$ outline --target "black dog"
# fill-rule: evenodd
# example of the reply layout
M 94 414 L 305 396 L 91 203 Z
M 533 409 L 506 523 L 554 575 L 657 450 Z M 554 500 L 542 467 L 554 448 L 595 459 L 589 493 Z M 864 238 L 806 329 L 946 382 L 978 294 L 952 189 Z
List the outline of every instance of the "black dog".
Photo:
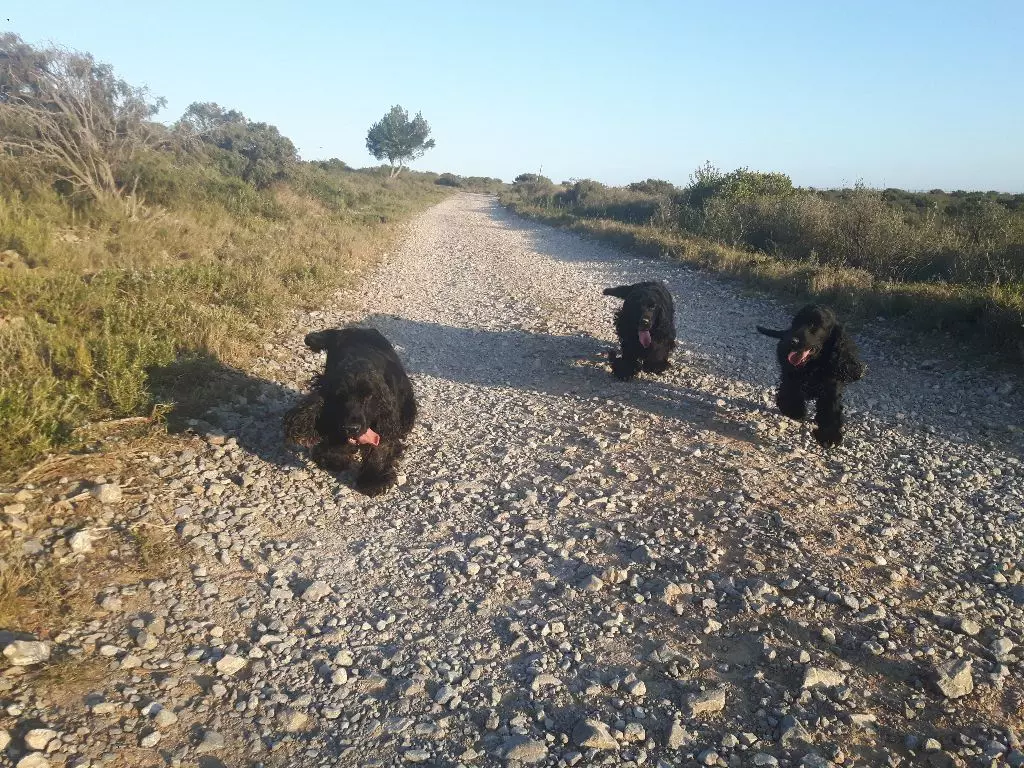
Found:
M 803 420 L 807 417 L 807 400 L 816 399 L 816 427 L 813 437 L 824 447 L 834 447 L 842 442 L 843 415 L 842 410 L 842 392 L 845 385 L 861 379 L 867 370 L 859 358 L 857 348 L 852 338 L 839 323 L 832 310 L 816 305 L 807 305 L 796 314 L 789 329 L 775 330 L 757 326 L 759 333 L 778 339 L 777 356 L 781 371 L 781 379 L 776 401 L 781 412 L 792 419 Z
M 672 296 L 661 282 L 648 281 L 630 285 L 606 288 L 602 294 L 623 299 L 624 303 L 615 316 L 615 326 L 621 348 L 621 354 L 609 353 L 613 374 L 621 380 L 629 380 L 642 370 L 657 374 L 665 372 L 669 367 L 669 357 L 675 346 L 674 306 Z
M 392 345 L 376 329 L 344 328 L 311 333 L 305 337 L 305 343 L 313 351 L 327 351 L 325 372 L 314 381 L 314 392 L 285 415 L 284 428 L 286 438 L 293 443 L 309 448 L 311 456 L 318 465 L 332 471 L 343 471 L 360 455 L 362 459 L 362 467 L 355 486 L 366 495 L 379 495 L 396 482 L 395 462 L 403 450 L 403 440 L 413 428 L 417 409 L 412 385 Z

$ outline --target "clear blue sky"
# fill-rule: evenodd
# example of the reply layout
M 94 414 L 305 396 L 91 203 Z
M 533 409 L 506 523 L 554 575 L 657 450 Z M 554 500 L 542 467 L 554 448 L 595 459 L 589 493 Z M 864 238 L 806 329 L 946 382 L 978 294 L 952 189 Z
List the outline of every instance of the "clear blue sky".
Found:
M 684 184 L 693 168 L 708 159 L 725 170 L 737 167 L 788 172 L 801 185 L 832 186 L 864 181 L 872 186 L 1024 190 L 1024 4 L 1018 0 L 853 2 L 766 0 L 735 1 L 623 0 L 316 2 L 236 2 L 0 1 L 0 25 L 34 43 L 49 40 L 91 52 L 133 83 L 146 84 L 169 101 L 163 118 L 172 122 L 192 101 L 214 101 L 280 127 L 307 159 L 336 156 L 355 166 L 373 163 L 363 146 L 367 127 L 395 103 L 425 114 L 438 144 L 415 168 L 510 178 L 540 168 L 556 181 L 581 176 L 616 184 L 654 176 Z

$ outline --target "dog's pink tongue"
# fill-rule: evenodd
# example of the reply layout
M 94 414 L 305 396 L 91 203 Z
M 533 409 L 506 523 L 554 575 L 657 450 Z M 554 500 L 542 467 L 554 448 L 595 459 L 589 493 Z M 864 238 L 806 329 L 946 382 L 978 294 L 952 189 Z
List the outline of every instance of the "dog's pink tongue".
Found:
M 639 332 L 639 341 L 642 347 L 647 348 L 651 346 L 652 341 L 651 334 L 649 330 L 643 330 Z
M 369 428 L 365 432 L 356 438 L 355 438 L 354 442 L 358 444 L 378 446 L 380 441 L 380 437 L 378 433 Z
M 810 355 L 810 350 L 806 349 L 804 350 L 790 352 L 787 357 L 790 364 L 796 367 L 800 367 L 806 362 Z

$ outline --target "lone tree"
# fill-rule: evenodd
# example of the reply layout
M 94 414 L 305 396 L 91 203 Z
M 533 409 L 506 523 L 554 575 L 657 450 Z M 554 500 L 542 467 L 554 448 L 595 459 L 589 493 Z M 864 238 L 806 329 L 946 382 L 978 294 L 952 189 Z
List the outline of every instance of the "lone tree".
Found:
M 391 165 L 390 179 L 397 176 L 406 163 L 422 157 L 427 150 L 435 146 L 434 140 L 429 138 L 431 128 L 420 112 L 410 121 L 407 110 L 396 104 L 384 117 L 372 126 L 367 133 L 366 146 L 369 152 L 379 161 L 386 158 Z

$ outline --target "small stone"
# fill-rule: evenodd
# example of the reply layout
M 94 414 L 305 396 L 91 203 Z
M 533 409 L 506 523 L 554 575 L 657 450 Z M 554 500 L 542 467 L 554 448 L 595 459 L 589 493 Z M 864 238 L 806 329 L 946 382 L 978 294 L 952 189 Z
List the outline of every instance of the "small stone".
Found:
M 704 765 L 712 766 L 717 764 L 719 760 L 719 754 L 713 749 L 709 748 L 700 753 L 697 758 L 697 763 Z
M 594 575 L 589 575 L 582 580 L 579 585 L 580 589 L 586 592 L 598 592 L 604 587 L 604 583 L 601 579 Z
M 284 730 L 288 732 L 297 732 L 303 730 L 307 725 L 309 721 L 309 716 L 304 712 L 290 707 L 285 709 L 280 713 L 280 717 Z
M 178 721 L 178 717 L 172 710 L 165 708 L 161 708 L 154 717 L 154 721 L 159 728 L 166 728 L 174 724 Z
M 104 610 L 110 612 L 115 612 L 120 611 L 123 605 L 123 602 L 120 596 L 115 594 L 109 594 L 102 597 L 99 602 L 100 607 Z
M 642 698 L 646 695 L 646 684 L 641 680 L 635 680 L 625 684 L 625 689 L 630 695 Z
M 22 757 L 16 764 L 16 768 L 50 768 L 50 762 L 45 756 L 38 752 L 34 752 Z
M 150 632 L 144 629 L 138 632 L 135 637 L 136 646 L 144 650 L 153 650 L 159 645 L 157 638 Z
M 408 749 L 402 755 L 403 759 L 412 763 L 422 763 L 428 761 L 431 755 L 429 751 L 422 749 Z
M 628 742 L 641 742 L 646 740 L 646 730 L 643 725 L 637 722 L 628 722 L 624 730 L 624 739 Z
M 959 698 L 970 694 L 974 687 L 972 675 L 972 661 L 963 659 L 951 659 L 938 665 L 935 670 L 935 684 L 941 694 L 948 698 Z
M 726 691 L 724 687 L 720 687 L 715 689 L 690 696 L 688 700 L 688 716 L 692 718 L 707 714 L 719 712 L 725 708 L 726 702 Z
M 996 661 L 1003 663 L 1012 660 L 1012 652 L 1014 648 L 1013 641 L 1005 637 L 1000 637 L 991 644 L 991 649 Z
M 840 673 L 831 670 L 815 667 L 808 667 L 805 671 L 802 688 L 807 689 L 819 686 L 826 687 L 837 687 L 843 685 L 845 681 L 845 677 Z
M 197 746 L 195 750 L 197 754 L 204 754 L 220 750 L 226 746 L 226 742 L 224 736 L 218 732 L 210 730 L 206 730 L 204 734 L 201 743 Z
M 970 636 L 976 636 L 981 632 L 982 628 L 978 622 L 968 618 L 960 618 L 957 623 L 957 630 L 963 634 Z
M 456 694 L 455 689 L 450 685 L 445 684 L 440 687 L 435 694 L 434 699 L 435 703 L 442 705 L 447 704 Z
M 3 654 L 12 666 L 29 666 L 47 661 L 50 657 L 50 648 L 48 644 L 38 641 L 15 640 L 4 647 Z
M 162 735 L 160 731 L 154 730 L 141 738 L 139 743 L 141 748 L 151 748 L 156 746 L 160 742 Z
M 39 751 L 44 751 L 49 743 L 58 736 L 57 731 L 46 728 L 36 728 L 26 732 L 24 736 L 24 742 L 27 747 L 32 750 Z
M 573 742 L 576 746 L 602 750 L 617 750 L 619 746 L 617 741 L 613 738 L 605 724 L 595 719 L 586 719 L 580 721 L 574 726 L 571 737 Z
M 753 758 L 752 762 L 754 766 L 773 768 L 777 767 L 779 763 L 777 758 L 767 753 L 756 753 Z
M 669 727 L 666 739 L 666 745 L 671 749 L 678 749 L 687 744 L 690 739 L 690 735 L 678 720 L 674 720 Z
M 220 674 L 232 676 L 245 667 L 247 663 L 247 659 L 235 655 L 227 654 L 216 662 L 215 667 Z
M 325 581 L 319 580 L 309 585 L 302 593 L 301 599 L 307 602 L 317 602 L 331 594 L 333 590 Z
M 76 532 L 69 537 L 68 542 L 69 547 L 72 553 L 77 554 L 83 554 L 93 552 L 93 543 L 98 537 L 91 529 L 83 529 Z
M 341 667 L 334 670 L 331 675 L 331 681 L 333 685 L 340 686 L 347 683 L 349 678 L 348 673 L 344 667 Z
M 525 736 L 516 734 L 512 736 L 505 742 L 504 753 L 507 760 L 514 760 L 524 763 L 530 764 L 543 761 L 547 757 L 548 751 L 546 743 L 540 740 L 531 739 Z
M 114 504 L 120 502 L 123 496 L 120 486 L 114 483 L 104 483 L 94 487 L 91 492 L 94 497 L 103 505 Z
M 531 683 L 531 691 L 538 692 L 545 688 L 552 688 L 562 686 L 562 681 L 554 675 L 543 673 L 536 676 Z
M 9 732 L 5 729 L 0 729 L 0 752 L 6 749 L 11 742 L 12 738 Z

